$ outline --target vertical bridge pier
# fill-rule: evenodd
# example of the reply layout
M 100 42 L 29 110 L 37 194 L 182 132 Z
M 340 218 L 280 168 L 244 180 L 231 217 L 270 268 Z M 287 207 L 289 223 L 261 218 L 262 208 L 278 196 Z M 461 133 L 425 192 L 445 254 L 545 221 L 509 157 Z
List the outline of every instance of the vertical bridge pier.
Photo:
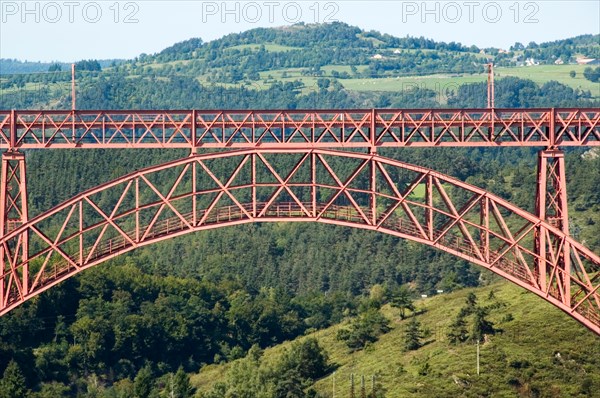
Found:
M 565 161 L 563 151 L 553 148 L 549 148 L 538 153 L 537 183 L 536 196 L 536 216 L 568 235 L 569 231 Z M 535 244 L 536 253 L 539 257 L 537 262 L 538 282 L 540 286 L 546 293 L 553 292 L 556 297 L 560 297 L 565 306 L 571 307 L 571 295 L 570 291 L 571 283 L 571 263 L 569 243 L 551 238 L 545 228 L 541 226 L 536 233 Z
M 3 236 L 16 229 L 28 221 L 28 209 L 26 177 L 26 167 L 25 154 L 17 151 L 6 151 L 2 156 L 0 190 L 0 231 Z M 8 298 L 10 289 L 14 287 L 19 291 L 19 295 L 25 296 L 29 289 L 29 272 L 28 267 L 29 243 L 28 232 L 24 231 L 19 237 L 16 246 L 9 248 L 12 256 L 7 253 L 7 249 L 4 245 L 0 246 L 0 272 L 2 276 L 0 280 L 0 303 L 5 303 Z M 16 269 L 15 264 L 21 261 L 23 265 L 20 270 Z

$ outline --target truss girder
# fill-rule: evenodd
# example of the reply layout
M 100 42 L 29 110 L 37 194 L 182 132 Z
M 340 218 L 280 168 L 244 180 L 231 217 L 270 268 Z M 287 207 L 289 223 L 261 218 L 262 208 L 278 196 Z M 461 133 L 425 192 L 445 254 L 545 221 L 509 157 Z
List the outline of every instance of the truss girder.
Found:
M 448 146 L 468 147 L 479 146 L 533 146 L 540 147 L 571 146 L 600 146 L 600 108 L 541 108 L 536 109 L 393 109 L 337 110 L 150 110 L 10 111 L 0 111 L 0 149 L 95 148 L 250 148 L 279 148 L 302 145 L 313 148 L 441 147 Z

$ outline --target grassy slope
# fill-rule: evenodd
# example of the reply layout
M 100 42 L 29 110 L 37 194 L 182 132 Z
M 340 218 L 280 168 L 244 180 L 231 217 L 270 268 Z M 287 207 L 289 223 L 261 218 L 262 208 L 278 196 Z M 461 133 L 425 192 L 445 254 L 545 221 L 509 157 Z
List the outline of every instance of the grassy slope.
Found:
M 463 75 L 435 74 L 433 75 L 402 77 L 396 77 L 372 79 L 361 78 L 355 79 L 347 79 L 341 80 L 342 85 L 348 89 L 358 91 L 395 91 L 408 90 L 414 88 L 430 89 L 439 92 L 446 89 L 452 89 L 456 90 L 460 85 L 471 83 L 486 82 L 486 76 L 482 74 Z
M 364 91 L 396 91 L 415 87 L 426 88 L 438 91 L 442 89 L 452 89 L 464 84 L 487 81 L 487 74 L 476 74 L 453 75 L 445 74 L 437 74 L 421 76 L 372 79 L 345 79 L 340 82 L 349 90 Z M 496 68 L 495 73 L 496 78 L 512 76 L 531 80 L 540 85 L 552 80 L 556 81 L 576 89 L 589 90 L 593 96 L 600 97 L 600 83 L 593 83 L 583 77 L 583 72 L 586 67 L 582 65 L 537 65 L 539 66 L 526 67 Z M 576 77 L 572 78 L 568 75 L 571 70 L 576 71 Z
M 419 76 L 405 76 L 382 78 L 358 78 L 340 79 L 339 82 L 348 90 L 365 92 L 376 91 L 397 91 L 406 90 L 416 87 L 429 89 L 442 93 L 448 90 L 456 90 L 458 86 L 471 83 L 486 82 L 487 76 L 484 72 L 480 74 L 435 74 Z M 495 73 L 497 79 L 510 76 L 531 80 L 541 85 L 549 81 L 554 80 L 576 89 L 589 90 L 594 97 L 600 97 L 600 83 L 593 83 L 583 77 L 584 65 L 540 65 L 529 67 L 496 68 Z M 302 68 L 286 68 L 260 72 L 261 80 L 270 76 L 277 80 L 288 81 L 301 80 L 308 88 L 316 83 L 316 78 L 302 75 Z M 332 71 L 351 73 L 349 66 L 333 65 L 326 65 L 321 68 L 327 76 L 331 76 Z M 362 72 L 367 68 L 363 65 L 358 65 L 357 69 Z M 577 75 L 573 78 L 569 76 L 570 71 L 575 71 Z M 282 76 L 284 71 L 287 75 L 284 79 Z
M 586 90 L 590 90 L 593 96 L 600 97 L 600 83 L 594 83 L 584 78 L 583 73 L 586 67 L 585 65 L 537 65 L 539 66 L 525 67 L 503 68 L 496 68 L 495 73 L 497 77 L 512 76 L 518 77 L 524 79 L 529 79 L 539 84 L 542 84 L 551 80 L 555 80 L 571 87 Z M 576 77 L 572 79 L 569 75 L 570 71 L 576 71 Z
M 344 325 L 337 325 L 313 334 L 327 351 L 332 362 L 338 366 L 334 373 L 315 383 L 315 389 L 330 397 L 335 378 L 336 397 L 350 397 L 350 375 L 354 373 L 357 397 L 360 391 L 359 383 L 361 376 L 365 375 L 366 385 L 370 388 L 372 374 L 383 387 L 388 398 L 398 397 L 483 396 L 505 397 L 515 396 L 518 390 L 524 394 L 537 383 L 543 385 L 543 396 L 578 396 L 584 376 L 600 378 L 599 366 L 588 362 L 593 358 L 600 358 L 600 339 L 556 308 L 536 296 L 505 282 L 499 282 L 487 287 L 463 290 L 417 301 L 418 307 L 427 311 L 418 317 L 423 326 L 430 329 L 432 333 L 428 344 L 416 351 L 405 353 L 402 348 L 404 330 L 407 320 L 399 322 L 397 310 L 385 306 L 383 312 L 392 320 L 393 330 L 364 351 L 350 354 L 342 343 L 335 339 L 336 333 Z M 487 306 L 495 301 L 505 303 L 504 307 L 494 310 L 490 319 L 505 332 L 491 337 L 481 348 L 481 376 L 476 376 L 476 349 L 473 343 L 450 347 L 446 340 L 447 327 L 464 304 L 466 296 L 471 291 L 476 293 L 480 303 Z M 192 378 L 193 385 L 206 392 L 214 382 L 223 381 L 228 365 L 207 367 Z M 265 360 L 271 361 L 290 345 L 286 343 L 266 351 Z M 432 370 L 427 376 L 419 376 L 418 371 L 427 360 Z M 516 369 L 514 361 L 529 361 L 531 365 L 523 369 Z M 511 379 L 519 380 L 524 384 L 518 389 L 508 384 Z M 512 314 L 514 321 L 501 322 L 507 314 Z M 487 300 L 488 294 L 493 290 L 497 299 Z M 561 358 L 555 358 L 558 351 Z
M 397 92 L 414 88 L 431 89 L 440 95 L 439 99 L 444 103 L 447 91 L 455 91 L 460 85 L 487 81 L 487 74 L 435 74 L 420 76 L 404 76 L 381 78 L 359 78 L 339 79 L 340 83 L 348 90 L 362 92 Z M 496 78 L 500 79 L 507 76 L 513 76 L 525 79 L 529 79 L 541 85 L 549 81 L 554 80 L 576 89 L 589 90 L 593 97 L 600 98 L 600 83 L 593 83 L 583 77 L 584 65 L 538 65 L 540 66 L 524 67 L 497 68 L 495 72 Z M 225 87 L 240 87 L 246 83 L 250 84 L 249 88 L 260 89 L 268 89 L 275 80 L 287 82 L 299 80 L 305 84 L 304 94 L 317 88 L 317 77 L 301 75 L 304 68 L 285 68 L 273 70 L 267 70 L 259 72 L 261 80 L 257 81 L 232 84 L 218 82 L 208 83 L 206 75 L 200 75 L 195 78 L 203 84 L 212 84 Z M 321 68 L 326 77 L 331 77 L 332 71 L 352 73 L 349 66 L 333 65 L 326 65 Z M 174 66 L 183 65 L 192 61 L 186 60 L 181 60 L 164 63 L 152 63 L 148 65 L 158 70 L 168 64 Z M 288 51 L 295 48 L 269 44 L 265 45 L 268 51 Z M 27 84 L 24 90 L 30 91 L 42 88 L 37 84 Z M 53 85 L 55 89 L 68 89 L 69 83 L 60 83 Z M 0 93 L 8 94 L 13 91 L 18 91 L 23 89 L 12 88 L 0 90 Z M 232 48 L 255 48 L 255 45 L 240 45 Z M 357 65 L 358 71 L 363 72 L 367 67 L 363 65 Z M 569 71 L 576 71 L 576 78 L 569 77 Z M 110 68 L 104 68 L 105 72 L 110 73 Z M 287 77 L 281 77 L 285 71 Z

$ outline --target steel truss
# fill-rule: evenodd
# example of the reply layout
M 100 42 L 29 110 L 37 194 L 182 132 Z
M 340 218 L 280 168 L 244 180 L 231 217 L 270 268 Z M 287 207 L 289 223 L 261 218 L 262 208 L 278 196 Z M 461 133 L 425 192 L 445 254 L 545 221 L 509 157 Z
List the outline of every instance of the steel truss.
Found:
M 3 235 L 1 239 L 0 314 L 4 314 L 34 296 L 81 271 L 136 248 L 192 232 L 245 223 L 282 221 L 295 222 L 308 221 L 347 226 L 377 231 L 428 245 L 479 265 L 542 297 L 600 335 L 600 258 L 568 235 L 563 155 L 557 151 L 543 151 L 540 156 L 537 214 L 531 214 L 486 191 L 431 170 L 372 154 L 309 148 L 254 149 L 197 155 L 137 171 L 84 192 L 33 219 L 26 219 L 26 203 L 18 200 L 24 196 L 24 161 L 6 154 L 3 160 L 3 187 L 9 187 L 8 181 L 21 188 L 3 191 L 7 199 L 3 206 Z M 12 228 L 6 228 L 11 213 L 20 214 Z
M 441 146 L 527 146 L 546 147 L 569 146 L 600 146 L 600 108 L 541 108 L 537 109 L 414 109 L 320 110 L 238 110 L 132 111 L 126 110 L 36 111 L 0 111 L 0 149 L 53 148 L 251 148 L 283 148 L 291 145 L 316 148 L 434 147 Z

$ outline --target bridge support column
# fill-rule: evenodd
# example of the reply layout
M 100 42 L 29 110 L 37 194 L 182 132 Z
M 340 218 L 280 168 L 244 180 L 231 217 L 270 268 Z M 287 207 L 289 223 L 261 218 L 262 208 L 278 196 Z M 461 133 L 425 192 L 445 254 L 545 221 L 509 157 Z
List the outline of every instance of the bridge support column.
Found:
M 25 154 L 14 151 L 9 151 L 2 154 L 0 190 L 0 234 L 5 235 L 28 221 Z M 20 279 L 11 283 L 20 283 L 21 294 L 27 294 L 29 287 L 29 276 L 27 260 L 28 256 L 28 233 L 25 232 L 18 237 L 16 247 L 10 247 L 11 253 L 7 253 L 4 246 L 0 247 L 0 299 L 0 307 L 4 306 L 6 297 L 10 292 L 11 287 L 9 283 L 11 275 Z M 16 276 L 10 262 L 16 261 L 20 257 L 23 261 L 23 266 Z
M 557 149 L 547 149 L 539 152 L 538 159 L 536 206 L 536 215 L 568 235 L 569 231 L 564 153 Z M 535 244 L 536 253 L 539 257 L 537 264 L 538 282 L 543 290 L 560 299 L 565 304 L 570 306 L 571 295 L 570 290 L 571 280 L 570 247 L 568 242 L 549 238 L 553 234 L 547 234 L 545 228 L 541 227 L 536 231 Z

